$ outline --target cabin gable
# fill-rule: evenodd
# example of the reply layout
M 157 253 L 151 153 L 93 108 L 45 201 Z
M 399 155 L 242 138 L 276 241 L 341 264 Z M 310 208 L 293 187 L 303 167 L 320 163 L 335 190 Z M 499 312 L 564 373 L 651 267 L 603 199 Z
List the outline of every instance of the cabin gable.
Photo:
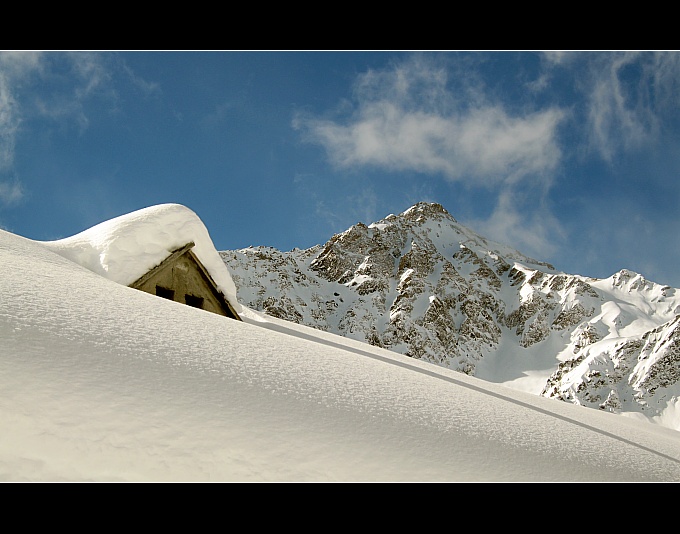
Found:
M 234 319 L 240 320 L 239 316 L 224 296 L 217 288 L 211 276 L 191 249 L 195 243 L 189 243 L 183 247 L 173 252 L 160 264 L 132 283 L 130 287 L 164 298 Z

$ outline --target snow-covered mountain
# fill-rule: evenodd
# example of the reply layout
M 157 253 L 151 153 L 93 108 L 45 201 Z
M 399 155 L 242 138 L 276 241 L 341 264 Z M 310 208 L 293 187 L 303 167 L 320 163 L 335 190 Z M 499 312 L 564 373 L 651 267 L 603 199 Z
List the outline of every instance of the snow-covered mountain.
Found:
M 593 408 L 640 417 L 680 431 L 680 325 L 680 296 L 677 289 L 647 281 L 641 274 L 624 269 L 603 280 L 565 273 L 504 245 L 485 238 L 460 224 L 439 204 L 421 202 L 398 215 L 391 215 L 369 225 L 358 223 L 321 246 L 284 252 L 265 246 L 219 252 L 231 274 L 240 304 L 272 316 L 350 338 L 509 387 Z

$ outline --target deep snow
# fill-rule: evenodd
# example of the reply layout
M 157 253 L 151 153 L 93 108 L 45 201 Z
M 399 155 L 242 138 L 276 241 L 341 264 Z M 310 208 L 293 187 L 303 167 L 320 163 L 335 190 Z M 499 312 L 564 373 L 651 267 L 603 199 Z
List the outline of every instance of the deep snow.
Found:
M 528 394 L 451 371 L 352 340 L 269 317 L 242 307 L 242 323 L 125 287 L 135 268 L 121 262 L 121 257 L 158 261 L 157 249 L 176 248 L 176 240 L 192 236 L 213 274 L 228 294 L 233 287 L 226 267 L 210 263 L 215 250 L 203 225 L 190 209 L 167 204 L 145 212 L 148 224 L 139 225 L 139 212 L 59 242 L 37 242 L 0 230 L 0 481 L 651 481 L 680 481 L 680 434 L 668 428 Z M 105 245 L 113 233 L 127 246 L 115 249 Z

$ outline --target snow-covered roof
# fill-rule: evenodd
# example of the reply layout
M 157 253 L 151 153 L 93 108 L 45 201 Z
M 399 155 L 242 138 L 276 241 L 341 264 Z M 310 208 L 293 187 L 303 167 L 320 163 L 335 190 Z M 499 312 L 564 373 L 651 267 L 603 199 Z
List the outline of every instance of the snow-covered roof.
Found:
M 49 248 L 80 265 L 110 280 L 127 286 L 158 265 L 174 251 L 190 242 L 194 242 L 193 252 L 209 272 L 217 287 L 238 312 L 242 309 L 237 301 L 235 285 L 227 268 L 216 249 L 204 224 L 194 211 L 180 204 L 168 203 L 145 208 L 103 222 L 71 237 L 43 243 Z

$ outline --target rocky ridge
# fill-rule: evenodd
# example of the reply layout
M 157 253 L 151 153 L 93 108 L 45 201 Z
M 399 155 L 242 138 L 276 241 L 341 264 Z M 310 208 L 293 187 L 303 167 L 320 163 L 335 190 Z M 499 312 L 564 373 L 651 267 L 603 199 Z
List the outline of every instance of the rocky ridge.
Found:
M 265 246 L 219 252 L 236 285 L 238 300 L 246 306 L 280 318 L 359 340 L 474 376 L 552 398 L 610 412 L 641 416 L 663 425 L 680 398 L 680 296 L 676 289 L 650 282 L 641 275 L 625 269 L 603 280 L 560 272 L 548 263 L 532 259 L 509 247 L 484 238 L 460 224 L 439 204 L 423 202 L 369 225 L 359 223 L 332 238 L 324 245 L 284 252 Z

